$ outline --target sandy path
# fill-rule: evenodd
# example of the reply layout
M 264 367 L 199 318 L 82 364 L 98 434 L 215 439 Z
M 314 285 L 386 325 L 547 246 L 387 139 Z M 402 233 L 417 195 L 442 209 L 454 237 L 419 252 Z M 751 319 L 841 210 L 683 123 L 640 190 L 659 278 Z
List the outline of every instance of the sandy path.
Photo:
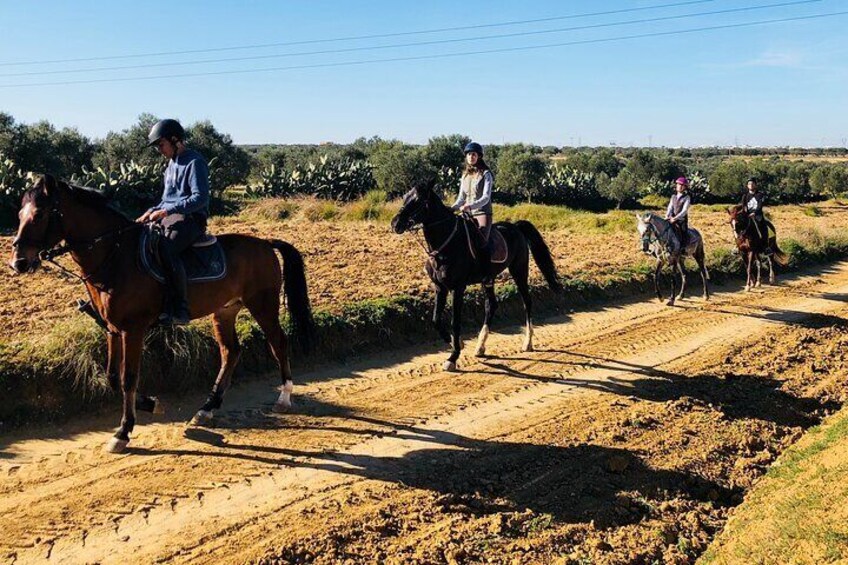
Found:
M 848 294 L 848 264 L 841 264 L 819 274 L 794 277 L 782 286 L 746 294 L 721 292 L 708 304 L 692 299 L 671 310 L 653 302 L 619 303 L 598 310 L 552 319 L 536 329 L 536 353 L 520 353 L 521 337 L 514 333 L 491 336 L 488 360 L 471 359 L 472 342 L 468 339 L 458 375 L 439 370 L 446 353 L 429 348 L 400 351 L 345 366 L 329 367 L 296 377 L 295 413 L 279 416 L 267 411 L 274 399 L 273 381 L 253 381 L 230 392 L 214 428 L 187 429 L 183 422 L 196 398 L 173 408 L 170 421 L 138 425 L 128 455 L 115 456 L 102 453 L 108 421 L 81 422 L 52 434 L 53 438 L 0 437 L 0 559 L 18 563 L 235 562 L 344 562 L 338 554 L 310 555 L 303 542 L 338 535 L 337 546 L 345 547 L 351 535 L 369 539 L 394 517 L 383 515 L 390 504 L 412 505 L 420 493 L 453 497 L 485 491 L 487 481 L 469 470 L 478 454 L 486 469 L 497 468 L 500 454 L 505 470 L 525 466 L 553 446 L 572 445 L 554 455 L 570 462 L 581 445 L 581 421 L 591 428 L 593 413 L 610 404 L 609 393 L 626 400 L 645 379 L 671 379 L 692 364 L 722 358 L 741 338 L 772 332 L 787 324 L 802 324 L 813 316 L 832 316 L 845 305 L 835 298 Z M 449 511 L 439 520 L 423 520 L 407 530 L 376 537 L 369 559 L 405 562 L 424 551 L 417 546 L 459 528 Z M 516 482 L 505 496 L 517 508 L 542 507 L 558 517 L 570 515 L 545 499 L 555 468 Z M 617 451 L 597 448 L 578 461 L 608 461 Z M 463 562 L 464 549 L 457 557 L 441 553 L 439 560 Z M 350 553 L 350 562 L 366 562 L 361 553 Z

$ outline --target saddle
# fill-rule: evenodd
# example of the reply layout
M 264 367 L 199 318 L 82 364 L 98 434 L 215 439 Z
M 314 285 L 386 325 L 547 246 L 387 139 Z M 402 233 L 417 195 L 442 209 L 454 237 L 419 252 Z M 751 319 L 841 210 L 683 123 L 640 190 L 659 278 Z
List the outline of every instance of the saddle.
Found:
M 508 259 L 508 248 L 506 240 L 504 236 L 501 232 L 504 226 L 494 225 L 490 233 L 487 245 L 489 250 L 491 263 L 505 264 Z M 465 224 L 468 239 L 469 249 L 476 260 L 476 250 L 483 245 L 483 235 L 481 231 L 477 226 L 475 222 L 468 220 Z
M 189 283 L 212 282 L 223 279 L 227 273 L 226 257 L 223 248 L 214 235 L 207 234 L 181 254 Z M 155 225 L 142 230 L 140 241 L 139 256 L 142 269 L 160 283 L 166 282 L 159 254 L 159 241 L 163 235 Z
M 686 246 L 682 250 L 684 253 L 689 254 L 690 250 L 693 251 L 701 240 L 701 235 L 696 229 L 692 228 L 688 228 L 687 233 Z

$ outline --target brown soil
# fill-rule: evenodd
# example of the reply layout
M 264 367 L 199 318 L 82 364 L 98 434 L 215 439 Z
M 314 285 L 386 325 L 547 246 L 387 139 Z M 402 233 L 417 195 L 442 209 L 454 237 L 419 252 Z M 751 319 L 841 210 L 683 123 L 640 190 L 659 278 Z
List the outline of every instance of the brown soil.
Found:
M 848 395 L 844 364 L 847 342 L 842 338 L 848 313 L 848 263 L 818 274 L 795 277 L 782 286 L 749 293 L 719 293 L 708 305 L 696 299 L 668 309 L 654 302 L 624 303 L 552 320 L 536 329 L 536 353 L 521 353 L 518 334 L 492 335 L 485 360 L 462 357 L 460 374 L 440 371 L 445 351 L 417 348 L 296 375 L 295 411 L 287 415 L 271 414 L 275 381 L 253 381 L 232 389 L 212 428 L 187 428 L 184 423 L 201 402 L 200 397 L 171 399 L 168 420 L 138 425 L 128 455 L 112 456 L 101 451 L 118 413 L 55 430 L 26 431 L 0 439 L 0 559 L 10 562 L 189 563 L 692 563 L 722 527 L 728 514 L 776 456 Z
M 251 221 L 236 217 L 213 219 L 210 230 L 217 233 L 234 232 L 288 240 L 303 252 L 307 264 L 310 295 L 314 305 L 334 311 L 351 302 L 403 294 L 417 295 L 429 294 L 429 286 L 423 272 L 423 252 L 413 235 L 395 236 L 386 224 L 369 222 Z M 0 272 L 0 319 L 0 343 L 47 331 L 59 320 L 76 315 L 72 304 L 75 298 L 87 298 L 79 282 L 54 272 L 41 272 L 26 278 L 15 275 L 10 269 L 2 268 Z M 634 231 L 606 233 L 576 233 L 570 230 L 544 231 L 562 276 L 601 280 L 643 263 L 646 258 L 636 249 L 638 241 L 634 221 Z M 836 207 L 823 210 L 823 217 L 807 217 L 799 206 L 773 207 L 771 214 L 783 237 L 797 237 L 814 228 L 825 234 L 848 229 L 848 211 Z M 734 241 L 724 212 L 695 206 L 691 223 L 704 233 L 709 250 L 720 246 L 731 247 Z M 3 262 L 8 261 L 11 237 L 0 237 Z M 75 268 L 69 258 L 63 258 L 62 263 Z M 697 281 L 693 281 L 694 292 L 700 292 Z

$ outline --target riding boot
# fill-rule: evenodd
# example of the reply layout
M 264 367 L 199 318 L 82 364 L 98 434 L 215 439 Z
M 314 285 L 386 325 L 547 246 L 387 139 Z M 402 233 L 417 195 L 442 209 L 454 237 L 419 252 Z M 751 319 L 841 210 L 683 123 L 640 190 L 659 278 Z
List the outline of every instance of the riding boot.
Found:
M 184 265 L 180 259 L 177 259 L 176 264 L 174 269 L 172 313 L 172 323 L 175 325 L 186 325 L 192 320 L 188 310 L 187 291 L 187 276 Z
M 165 311 L 160 315 L 159 322 L 168 325 L 187 325 L 191 319 L 188 309 L 187 298 L 187 277 L 184 265 L 179 257 L 169 249 L 163 249 L 162 257 L 167 286 L 167 302 Z
M 492 286 L 494 282 L 494 278 L 491 274 L 491 251 L 489 243 L 487 242 L 478 246 L 478 262 L 482 280 L 483 286 Z

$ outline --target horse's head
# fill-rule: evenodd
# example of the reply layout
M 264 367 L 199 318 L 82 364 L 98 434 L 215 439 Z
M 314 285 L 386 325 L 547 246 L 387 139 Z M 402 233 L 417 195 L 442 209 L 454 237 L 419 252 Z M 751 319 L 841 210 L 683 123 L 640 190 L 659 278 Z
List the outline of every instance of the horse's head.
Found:
M 19 215 L 20 221 L 18 231 L 12 245 L 13 249 L 9 265 L 18 273 L 34 272 L 40 264 L 39 252 L 53 247 L 63 239 L 59 207 L 60 183 L 51 175 L 43 175 L 35 185 L 23 194 Z
M 737 236 L 742 234 L 747 229 L 748 223 L 748 216 L 744 212 L 744 207 L 741 205 L 737 205 L 728 207 L 727 212 L 729 217 L 729 221 L 733 229 Z
M 435 181 L 428 180 L 419 183 L 404 196 L 401 208 L 391 221 L 392 228 L 397 234 L 401 234 L 417 225 L 425 224 L 431 217 L 437 206 L 443 204 L 434 190 Z
M 637 229 L 640 235 L 642 252 L 645 253 L 650 253 L 650 246 L 652 242 L 652 238 L 656 238 L 657 235 L 654 227 L 652 223 L 653 214 L 649 212 L 642 214 L 636 213 L 637 225 Z

